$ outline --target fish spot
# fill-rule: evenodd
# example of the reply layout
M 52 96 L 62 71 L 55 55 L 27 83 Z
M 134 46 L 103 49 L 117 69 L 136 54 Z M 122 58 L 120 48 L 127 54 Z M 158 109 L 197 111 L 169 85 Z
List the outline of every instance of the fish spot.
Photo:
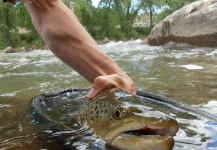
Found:
M 106 104 L 104 104 L 103 107 L 104 109 L 106 106 Z
M 98 110 L 98 106 L 96 106 L 95 109 L 95 111 Z
M 96 114 L 99 115 L 99 110 L 98 111 L 97 109 Z
M 92 115 L 91 120 L 92 121 L 94 121 L 94 117 Z

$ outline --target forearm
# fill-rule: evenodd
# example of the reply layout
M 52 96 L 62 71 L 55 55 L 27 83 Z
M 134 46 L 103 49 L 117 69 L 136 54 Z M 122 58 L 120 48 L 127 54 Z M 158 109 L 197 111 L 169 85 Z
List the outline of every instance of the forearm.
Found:
M 50 49 L 52 50 L 54 54 L 67 64 L 73 68 L 77 71 L 83 76 L 91 82 L 93 82 L 96 77 L 104 75 L 117 74 L 123 74 L 124 72 L 114 63 L 112 59 L 111 59 L 100 51 L 98 46 L 92 38 L 78 21 L 74 14 L 59 0 L 54 1 L 50 0 L 50 1 L 43 2 L 43 5 L 39 3 L 40 7 L 33 3 L 26 3 L 26 6 L 32 18 L 33 23 L 41 36 Z

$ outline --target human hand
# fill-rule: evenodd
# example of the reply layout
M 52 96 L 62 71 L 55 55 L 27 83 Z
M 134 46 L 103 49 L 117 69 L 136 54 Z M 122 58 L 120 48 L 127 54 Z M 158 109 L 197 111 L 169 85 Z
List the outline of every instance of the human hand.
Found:
M 135 85 L 131 78 L 125 74 L 110 74 L 112 75 L 99 76 L 94 80 L 93 85 L 87 96 L 89 100 L 90 99 L 91 99 L 98 95 L 101 91 L 107 88 L 119 88 L 130 93 L 134 95 L 136 95 Z

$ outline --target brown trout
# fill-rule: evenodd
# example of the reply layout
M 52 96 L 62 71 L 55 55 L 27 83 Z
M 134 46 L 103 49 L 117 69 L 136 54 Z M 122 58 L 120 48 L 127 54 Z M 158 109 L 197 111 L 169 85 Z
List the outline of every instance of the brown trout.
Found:
M 117 89 L 115 90 L 106 90 L 100 93 L 97 97 L 90 101 L 86 101 L 83 107 L 80 111 L 77 117 L 79 123 L 84 125 L 88 125 L 91 129 L 109 145 L 119 149 L 130 150 L 136 149 L 134 150 L 172 150 L 174 143 L 173 135 L 174 137 L 179 128 L 177 121 L 170 116 L 166 114 L 157 111 L 151 110 L 145 110 L 125 102 L 121 101 L 121 97 L 117 95 Z M 131 99 L 137 99 L 136 96 L 129 95 L 133 98 Z

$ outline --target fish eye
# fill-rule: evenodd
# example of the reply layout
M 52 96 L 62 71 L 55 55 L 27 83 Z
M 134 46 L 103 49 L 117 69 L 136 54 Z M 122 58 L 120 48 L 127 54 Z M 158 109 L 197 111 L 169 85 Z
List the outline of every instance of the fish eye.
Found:
M 120 116 L 120 110 L 116 110 L 115 115 L 118 119 Z
M 114 114 L 114 118 L 118 119 L 122 118 L 126 113 L 127 115 L 127 110 L 124 108 L 119 106 L 117 107 L 116 108 Z

